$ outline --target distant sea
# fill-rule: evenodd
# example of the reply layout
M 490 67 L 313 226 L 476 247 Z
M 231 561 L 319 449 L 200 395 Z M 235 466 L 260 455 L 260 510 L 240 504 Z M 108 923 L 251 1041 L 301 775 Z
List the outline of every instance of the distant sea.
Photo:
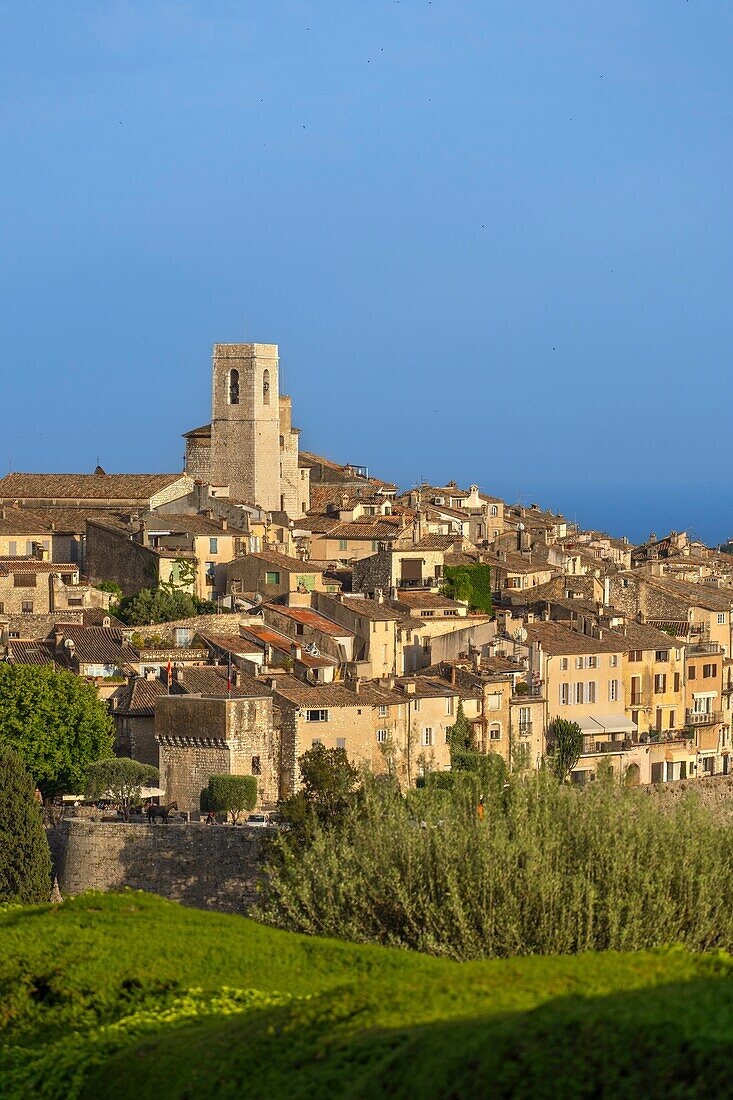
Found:
M 567 519 L 578 523 L 582 529 L 602 530 L 616 537 L 626 534 L 633 543 L 645 542 L 653 531 L 659 538 L 671 530 L 686 531 L 712 547 L 733 538 L 733 484 L 676 484 L 576 485 L 565 483 L 522 485 L 513 484 L 495 485 L 485 481 L 484 490 L 512 503 L 518 501 L 527 506 L 533 503 L 563 514 Z M 648 461 L 654 464 L 674 461 L 656 451 Z

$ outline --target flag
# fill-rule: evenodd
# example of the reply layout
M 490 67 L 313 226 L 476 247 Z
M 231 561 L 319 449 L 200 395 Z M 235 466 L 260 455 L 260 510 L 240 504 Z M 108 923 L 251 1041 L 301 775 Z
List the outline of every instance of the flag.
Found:
M 168 692 L 170 695 L 170 690 L 172 675 L 172 667 L 170 659 L 167 665 L 167 682 Z
M 231 652 L 229 652 L 228 657 L 228 673 L 227 686 L 228 698 L 231 694 Z

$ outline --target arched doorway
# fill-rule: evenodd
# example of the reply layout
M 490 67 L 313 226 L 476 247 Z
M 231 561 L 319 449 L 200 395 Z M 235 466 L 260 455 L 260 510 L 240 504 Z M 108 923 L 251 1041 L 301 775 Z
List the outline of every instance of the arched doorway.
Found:
M 632 763 L 627 768 L 625 776 L 625 783 L 626 787 L 635 787 L 640 785 L 640 780 L 641 774 L 639 765 L 636 763 Z

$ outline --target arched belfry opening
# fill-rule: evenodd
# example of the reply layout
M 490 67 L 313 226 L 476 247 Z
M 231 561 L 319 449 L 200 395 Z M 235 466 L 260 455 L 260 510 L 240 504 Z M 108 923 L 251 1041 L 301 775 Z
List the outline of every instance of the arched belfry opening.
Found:
M 267 406 L 270 402 L 270 375 L 269 371 L 266 367 L 263 371 L 262 392 L 263 404 Z
M 233 368 L 229 373 L 229 405 L 238 405 L 240 400 L 239 385 L 239 371 Z

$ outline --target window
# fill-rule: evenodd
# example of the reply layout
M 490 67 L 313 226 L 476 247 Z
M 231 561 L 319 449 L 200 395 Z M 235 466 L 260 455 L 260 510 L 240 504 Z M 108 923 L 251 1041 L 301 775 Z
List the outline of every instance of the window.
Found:
M 339 539 L 339 551 L 346 551 L 348 547 L 348 543 L 346 539 Z
M 265 583 L 268 585 L 280 585 L 280 573 L 276 571 L 269 571 L 265 573 Z
M 703 678 L 709 678 L 717 676 L 717 664 L 704 664 L 703 667 L 703 673 L 702 671 Z
M 610 657 L 609 662 L 611 668 L 615 668 L 618 667 L 618 655 L 613 653 Z
M 718 625 L 724 625 L 726 622 L 726 613 L 717 613 L 717 621 Z
M 336 739 L 336 747 L 340 749 L 344 749 L 345 751 L 346 746 L 346 742 L 345 738 L 341 737 Z
M 419 713 L 420 709 L 420 700 L 421 699 L 417 698 L 414 701 L 414 711 Z
M 669 651 L 665 649 L 666 650 L 659 650 L 655 651 L 655 661 L 657 662 L 666 663 L 669 659 Z
M 269 405 L 270 401 L 270 377 L 269 370 L 265 369 L 263 372 L 262 389 L 262 399 L 264 405 Z
M 491 516 L 494 517 L 498 516 L 498 508 L 496 505 L 492 505 L 491 508 Z
M 674 676 L 674 691 L 679 693 L 680 689 L 680 673 L 675 671 Z
M 498 723 L 492 723 L 489 730 L 490 740 L 492 741 L 496 741 L 501 739 L 501 725 Z
M 445 701 L 445 714 L 449 716 L 453 715 L 454 704 L 453 701 L 453 697 L 448 697 Z
M 584 689 L 585 685 L 582 683 L 576 683 L 575 686 L 575 700 L 574 700 L 576 704 L 583 704 L 585 700 L 585 694 Z
M 595 669 L 599 667 L 599 662 L 597 656 L 588 656 L 588 662 L 587 667 Z
M 17 543 L 14 541 L 9 541 L 9 548 L 8 552 L 11 557 L 17 556 Z
M 560 705 L 570 705 L 570 689 L 571 685 L 568 683 L 561 683 L 560 686 Z
M 696 677 L 696 666 L 690 665 L 688 668 L 688 679 L 693 681 Z
M 239 371 L 233 368 L 229 373 L 229 405 L 239 405 Z
M 563 657 L 562 659 L 561 657 L 561 670 L 567 670 L 569 667 L 569 660 L 567 657 Z
M 597 682 L 589 682 L 586 686 L 586 701 L 589 703 L 595 703 L 597 700 Z
M 643 652 L 640 650 L 633 650 L 629 652 L 628 658 L 629 662 L 641 662 L 643 659 Z
M 4 614 L 4 602 L 0 601 L 0 614 Z
M 79 607 L 83 606 L 83 598 L 68 598 L 68 607 Z
M 493 693 L 488 696 L 488 710 L 493 711 L 497 711 L 501 709 L 502 696 L 498 693 Z
M 215 582 L 216 564 L 211 561 L 207 561 L 205 566 L 206 574 L 206 583 L 209 585 L 213 585 Z
M 210 554 L 218 554 L 218 539 L 215 537 L 210 537 L 209 542 Z
M 669 725 L 670 730 L 675 729 L 676 725 L 676 713 L 673 709 L 671 712 L 670 710 Z
M 666 692 L 666 674 L 656 674 L 654 677 L 654 693 L 658 694 Z
M 36 574 L 14 574 L 14 587 L 36 587 L 37 579 Z
M 316 738 L 312 740 L 312 747 L 315 748 L 322 745 L 323 743 L 321 739 Z
M 422 745 L 425 747 L 429 747 L 433 745 L 433 731 L 432 727 L 425 727 L 422 732 Z
M 313 709 L 306 711 L 306 721 L 311 722 L 327 722 L 329 719 L 329 712 L 325 709 Z
M 378 743 L 383 744 L 387 742 L 388 733 L 387 729 L 382 728 L 377 730 L 377 739 Z
M 260 756 L 252 756 L 251 765 L 251 770 L 253 775 L 261 775 L 261 761 Z
M 388 714 L 388 706 L 383 704 L 378 706 L 378 713 L 380 717 L 386 717 Z
M 608 688 L 608 696 L 609 702 L 614 702 L 618 701 L 619 695 L 619 681 L 614 679 L 609 681 Z
M 22 601 L 21 609 L 23 613 L 27 613 L 29 614 L 33 613 L 34 605 L 32 601 Z
M 520 735 L 528 735 L 531 731 L 531 709 L 528 707 L 519 707 L 519 729 Z

